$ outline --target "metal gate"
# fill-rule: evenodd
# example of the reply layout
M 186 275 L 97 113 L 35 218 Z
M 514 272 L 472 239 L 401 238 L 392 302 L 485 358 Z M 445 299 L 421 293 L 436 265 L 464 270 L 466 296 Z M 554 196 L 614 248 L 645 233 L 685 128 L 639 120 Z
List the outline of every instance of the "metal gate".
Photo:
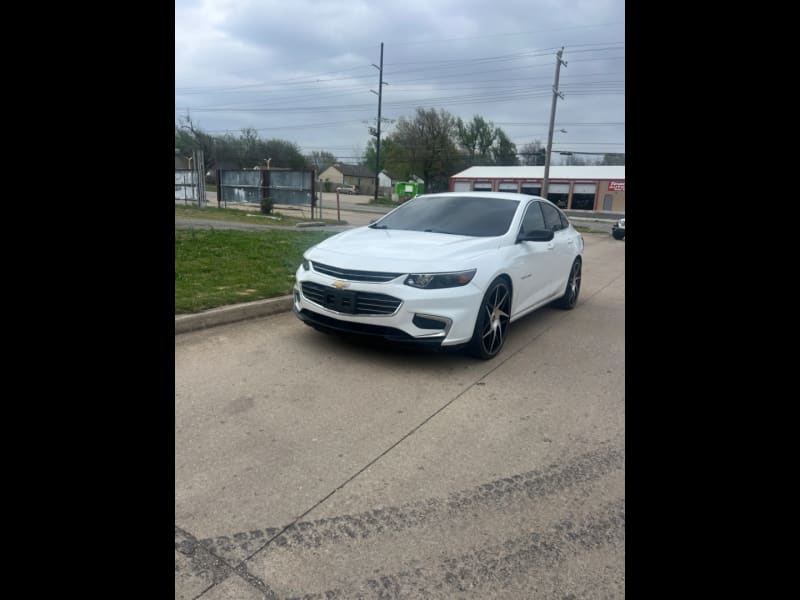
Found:
M 206 205 L 205 189 L 204 164 L 204 156 L 202 150 L 195 150 L 189 159 L 189 163 L 192 168 L 186 169 L 175 169 L 175 201 L 182 201 L 186 204 L 190 203 L 195 204 L 201 207 Z
M 218 187 L 218 204 L 224 203 L 226 207 L 228 202 L 260 204 L 261 200 L 267 196 L 263 175 L 265 171 L 259 170 L 220 170 L 217 177 Z
M 270 195 L 274 204 L 303 205 L 312 206 L 315 190 L 314 171 L 286 171 L 270 170 L 264 172 L 268 174 L 267 183 Z
M 314 171 L 306 170 L 291 170 L 262 169 L 258 170 L 220 170 L 217 177 L 218 185 L 218 204 L 227 206 L 228 202 L 261 204 L 262 199 L 270 198 L 273 205 L 281 204 L 285 205 L 306 206 L 313 208 L 316 204 L 315 199 L 315 182 Z
M 175 169 L 175 201 L 181 200 L 185 203 L 191 202 L 196 203 L 198 195 L 196 190 L 197 182 L 196 172 L 190 169 Z

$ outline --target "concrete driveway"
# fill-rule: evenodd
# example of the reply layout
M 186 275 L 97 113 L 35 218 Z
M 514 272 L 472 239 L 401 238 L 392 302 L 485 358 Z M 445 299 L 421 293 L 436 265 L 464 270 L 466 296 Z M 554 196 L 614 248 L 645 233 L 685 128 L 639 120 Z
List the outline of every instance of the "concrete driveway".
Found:
M 582 293 L 575 311 L 545 308 L 511 325 L 508 343 L 498 358 L 484 363 L 458 353 L 425 351 L 319 334 L 288 313 L 175 336 L 175 436 L 176 598 L 624 598 L 625 491 L 624 486 L 624 304 L 625 244 L 602 234 L 587 234 Z

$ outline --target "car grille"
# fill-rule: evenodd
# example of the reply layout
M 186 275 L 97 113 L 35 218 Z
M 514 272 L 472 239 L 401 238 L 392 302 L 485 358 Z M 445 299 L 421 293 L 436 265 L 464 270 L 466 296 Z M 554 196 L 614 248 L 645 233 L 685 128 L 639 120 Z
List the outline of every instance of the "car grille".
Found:
M 358 315 L 390 315 L 396 312 L 402 301 L 397 298 L 387 295 L 361 291 L 343 290 L 310 282 L 302 282 L 303 295 L 311 301 L 331 310 L 342 313 Z
M 343 269 L 323 264 L 316 262 L 312 262 L 313 270 L 339 279 L 353 281 L 376 282 L 380 283 L 390 281 L 404 274 L 402 273 L 397 273 L 377 272 Z

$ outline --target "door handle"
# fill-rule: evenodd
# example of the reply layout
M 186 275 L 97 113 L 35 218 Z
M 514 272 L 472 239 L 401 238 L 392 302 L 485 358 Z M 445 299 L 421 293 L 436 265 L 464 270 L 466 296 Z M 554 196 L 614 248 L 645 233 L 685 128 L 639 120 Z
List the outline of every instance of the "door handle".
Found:
M 550 243 L 548 243 L 547 248 L 548 250 L 552 250 L 554 249 L 554 245 L 551 241 Z

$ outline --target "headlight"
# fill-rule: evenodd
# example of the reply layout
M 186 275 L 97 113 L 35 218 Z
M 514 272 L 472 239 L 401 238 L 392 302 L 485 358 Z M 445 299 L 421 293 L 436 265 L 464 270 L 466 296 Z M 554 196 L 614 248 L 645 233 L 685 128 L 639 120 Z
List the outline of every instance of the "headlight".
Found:
M 408 275 L 404 282 L 407 285 L 418 288 L 427 289 L 435 289 L 457 287 L 465 285 L 471 281 L 476 273 L 476 269 L 472 269 L 466 271 L 447 273 L 415 274 Z

